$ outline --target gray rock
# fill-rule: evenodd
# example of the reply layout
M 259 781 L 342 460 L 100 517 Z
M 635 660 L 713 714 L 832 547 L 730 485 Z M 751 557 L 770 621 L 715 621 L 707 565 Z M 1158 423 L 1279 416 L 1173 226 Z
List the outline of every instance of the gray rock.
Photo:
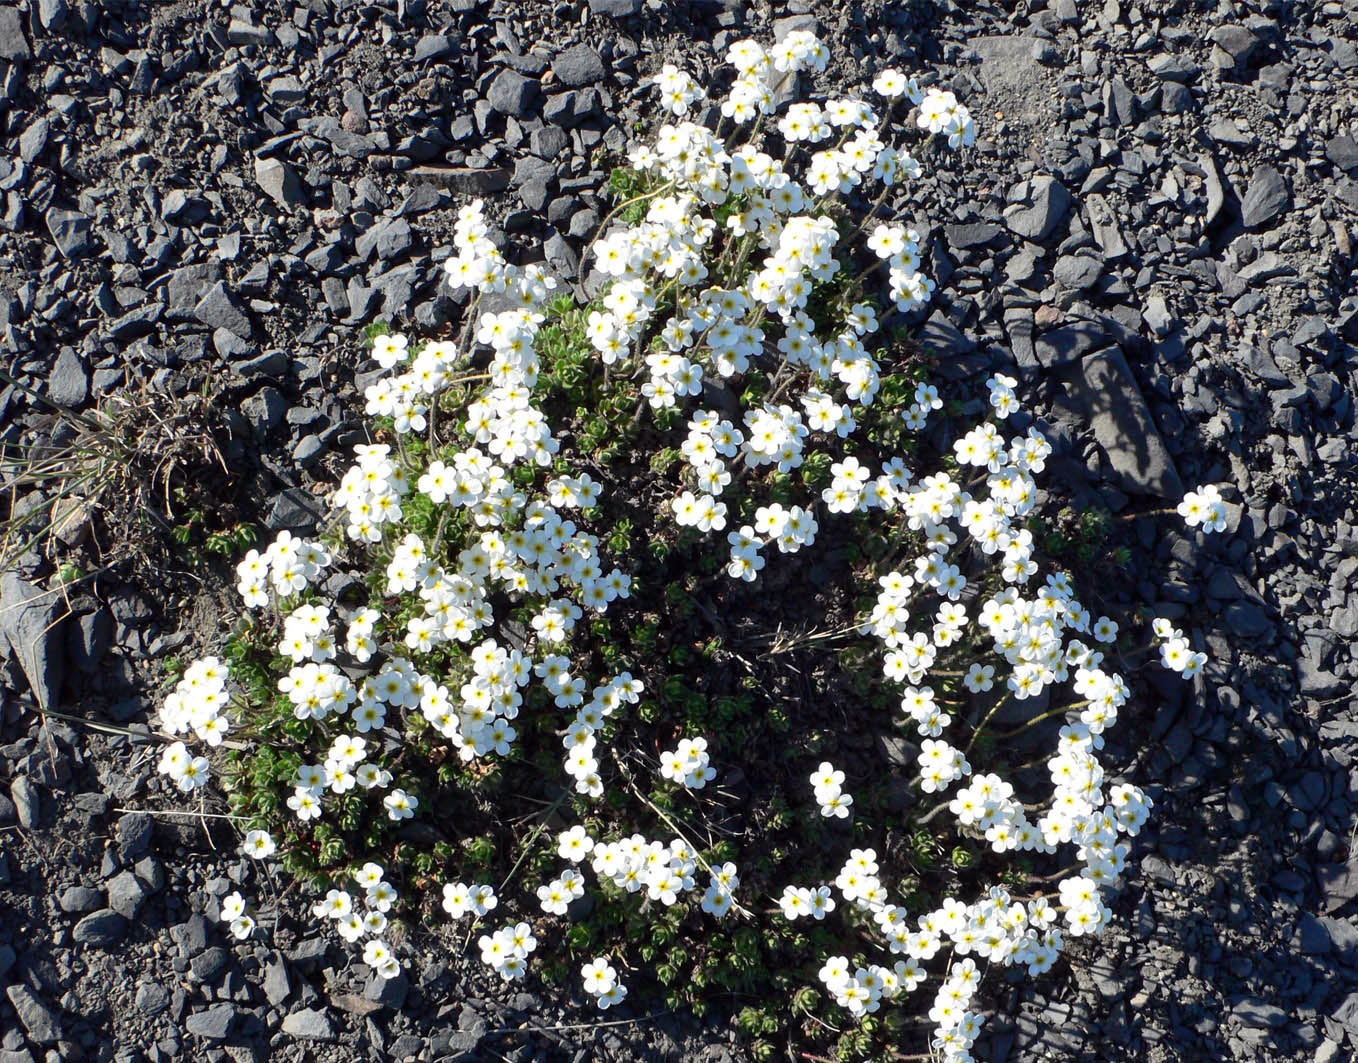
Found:
M 589 9 L 592 14 L 605 15 L 615 18 L 622 18 L 639 13 L 643 5 L 643 0 L 589 0 Z
M 35 699 L 42 709 L 50 708 L 60 694 L 62 667 L 61 598 L 21 579 L 17 574 L 10 572 L 0 577 L 0 633 L 12 648 L 27 679 Z
M 1200 74 L 1200 68 L 1190 60 L 1178 56 L 1166 54 L 1160 54 L 1148 60 L 1148 67 L 1153 74 L 1164 80 L 1186 83 L 1195 79 Z
M 146 887 L 132 872 L 124 870 L 110 880 L 107 887 L 109 906 L 131 921 L 135 917 L 147 895 Z
M 283 1019 L 282 1026 L 283 1032 L 293 1037 L 310 1040 L 333 1041 L 337 1039 L 332 1023 L 323 1010 L 307 1008 L 292 1012 Z
M 213 947 L 204 950 L 193 957 L 190 962 L 190 969 L 195 979 L 203 983 L 211 983 L 216 977 L 228 964 L 230 957 L 226 950 L 220 947 Z
M 1115 260 L 1126 254 L 1128 249 L 1114 212 L 1103 196 L 1095 193 L 1086 197 L 1085 204 L 1089 217 L 1092 234 L 1101 251 L 1105 260 Z
M 1211 154 L 1204 154 L 1198 157 L 1198 164 L 1206 174 L 1205 185 L 1207 196 L 1207 205 L 1203 223 L 1204 227 L 1211 226 L 1220 215 L 1226 200 L 1226 190 Z
M 302 102 L 307 96 L 306 88 L 297 77 L 289 75 L 270 79 L 265 87 L 266 92 L 270 99 L 282 104 L 290 104 Z
M 125 858 L 134 858 L 144 851 L 151 841 L 153 826 L 151 817 L 143 812 L 127 812 L 120 817 L 115 828 L 115 837 L 120 851 Z
M 1273 167 L 1265 165 L 1257 168 L 1251 178 L 1242 202 L 1242 221 L 1247 228 L 1266 228 L 1287 208 L 1289 200 L 1287 185 L 1281 174 Z
M 1109 116 L 1120 126 L 1132 126 L 1136 121 L 1138 108 L 1135 95 L 1125 81 L 1119 77 L 1115 77 L 1107 84 L 1106 106 Z
M 355 243 L 355 251 L 360 259 L 366 261 L 375 251 L 380 261 L 393 260 L 409 249 L 413 242 L 412 230 L 408 221 L 403 218 L 394 218 L 382 222 L 370 228 L 358 237 Z
M 255 159 L 254 167 L 256 182 L 264 192 L 280 206 L 285 208 L 301 204 L 305 198 L 300 181 L 292 168 L 278 158 Z
M 241 412 L 250 423 L 257 436 L 261 438 L 282 424 L 289 406 L 287 398 L 277 389 L 271 386 L 267 386 L 243 400 L 240 405 Z
M 1078 368 L 1064 372 L 1070 397 L 1081 406 L 1097 441 L 1107 454 L 1115 475 L 1115 486 L 1131 494 L 1150 495 L 1176 500 L 1182 498 L 1183 488 L 1172 458 L 1151 416 L 1150 411 L 1120 349 L 1112 348 L 1084 357 Z
M 1196 106 L 1196 100 L 1191 89 L 1187 85 L 1176 82 L 1170 81 L 1161 86 L 1160 97 L 1160 110 L 1167 114 L 1182 114 L 1191 112 Z
M 388 979 L 374 971 L 369 977 L 362 992 L 365 999 L 395 1009 L 401 1008 L 405 1001 L 409 992 L 409 980 L 404 971 L 394 978 Z
M 20 983 L 8 987 L 7 994 L 11 1003 L 14 1007 L 30 1041 L 38 1045 L 53 1045 L 60 1039 L 62 1031 L 58 1015 L 26 985 Z
M 948 224 L 943 229 L 949 246 L 956 250 L 965 250 L 973 248 L 990 246 L 1003 231 L 997 226 L 989 223 Z
M 1213 28 L 1208 38 L 1217 45 L 1233 59 L 1239 62 L 1245 61 L 1260 41 L 1253 32 L 1240 25 L 1221 25 Z
M 1020 182 L 1010 190 L 1007 197 L 1009 204 L 1004 211 L 1005 221 L 1010 230 L 1023 237 L 1039 242 L 1049 235 L 1066 214 L 1071 202 L 1070 195 L 1063 185 L 1052 177 L 1044 175 Z
M 89 375 L 84 361 L 73 347 L 65 346 L 60 351 L 48 379 L 48 395 L 53 401 L 66 406 L 75 407 L 81 405 L 88 398 L 89 384 Z
M 19 137 L 19 156 L 25 163 L 32 163 L 40 156 L 47 146 L 50 137 L 51 123 L 47 118 L 40 118 L 27 126 Z
M 190 225 L 206 218 L 210 210 L 206 201 L 192 196 L 183 189 L 174 189 L 167 193 L 162 202 L 161 214 L 164 219 Z
M 1070 364 L 1087 354 L 1106 346 L 1111 340 L 1101 323 L 1090 321 L 1076 321 L 1049 330 L 1037 338 L 1034 345 L 1034 353 L 1039 363 L 1048 368 L 1054 368 Z
M 91 231 L 91 220 L 85 215 L 77 211 L 52 206 L 46 213 L 46 224 L 50 235 L 58 250 L 65 259 L 76 259 L 87 255 L 93 250 L 93 241 Z M 13 9 L 0 9 L 0 14 Z
M 1210 124 L 1207 131 L 1210 138 L 1215 142 L 1238 148 L 1245 148 L 1252 147 L 1257 141 L 1257 137 L 1252 133 L 1244 129 L 1233 119 L 1220 119 Z
M 19 11 L 16 6 L 7 5 L 0 9 L 0 59 L 15 61 L 27 60 L 33 56 L 24 33 Z
M 218 281 L 211 286 L 194 307 L 194 315 L 200 322 L 213 328 L 224 328 L 242 339 L 250 339 L 252 330 L 251 322 L 236 298 L 226 287 L 224 282 Z
M 264 47 L 272 43 L 274 36 L 273 31 L 266 26 L 259 26 L 240 18 L 232 17 L 227 30 L 227 38 L 232 44 L 239 45 Z
M 73 939 L 79 943 L 100 946 L 111 946 L 123 940 L 127 931 L 127 920 L 123 915 L 111 909 L 105 909 L 86 916 L 77 923 L 73 930 Z
M 221 1040 L 227 1037 L 237 1012 L 236 1005 L 229 1003 L 218 1003 L 204 1010 L 192 1013 L 188 1016 L 185 1026 L 188 1032 L 203 1038 L 213 1040 Z
M 1260 998 L 1246 998 L 1236 1003 L 1231 1012 L 1243 1025 L 1259 1028 L 1277 1028 L 1286 1024 L 1288 1020 L 1287 1013 L 1279 1006 L 1267 1003 Z
M 1053 269 L 1053 275 L 1060 284 L 1069 289 L 1078 291 L 1090 288 L 1097 282 L 1102 273 L 1102 262 L 1096 256 L 1089 254 L 1064 255 L 1058 259 Z
M 41 803 L 37 789 L 27 775 L 19 775 L 11 782 L 10 795 L 14 805 L 18 822 L 26 829 L 35 829 L 41 824 Z
M 65 24 L 69 16 L 69 6 L 67 0 L 39 0 L 38 7 L 38 16 L 40 25 L 47 31 L 52 32 L 60 30 Z
M 58 896 L 58 905 L 64 912 L 72 914 L 87 912 L 103 908 L 108 904 L 103 891 L 83 886 L 76 885 L 67 888 Z
M 541 91 L 538 83 L 510 69 L 505 69 L 498 74 L 492 82 L 487 93 L 487 100 L 492 108 L 502 115 L 518 117 L 527 117 L 529 110 Z
M 289 488 L 280 492 L 272 498 L 264 523 L 271 532 L 287 530 L 294 534 L 303 536 L 312 534 L 326 514 L 324 505 L 316 496 L 300 488 Z
M 1166 301 L 1161 295 L 1152 295 L 1147 299 L 1143 312 L 1143 318 L 1156 336 L 1162 338 L 1171 332 L 1175 321 L 1173 315 L 1169 309 Z
M 1340 169 L 1350 173 L 1358 172 L 1358 144 L 1352 136 L 1340 135 L 1327 140 L 1325 152 L 1328 159 Z
M 265 968 L 263 987 L 266 998 L 272 1006 L 277 1007 L 285 1001 L 290 994 L 291 988 L 286 966 L 280 957 L 275 957 Z
M 606 72 L 602 59 L 596 50 L 585 44 L 578 44 L 562 52 L 553 60 L 551 69 L 556 80 L 570 87 L 580 87 L 597 83 L 605 79 Z
M 422 37 L 415 47 L 414 59 L 416 63 L 457 54 L 457 45 L 453 38 L 443 34 L 429 34 Z
M 458 193 L 473 196 L 490 194 L 507 188 L 510 180 L 510 170 L 505 167 L 475 168 L 463 167 L 430 167 L 414 167 L 408 173 L 410 177 L 437 182 Z
M 167 989 L 160 984 L 146 982 L 139 984 L 135 998 L 135 1005 L 144 1015 L 153 1016 L 164 1011 L 170 1005 L 170 995 Z

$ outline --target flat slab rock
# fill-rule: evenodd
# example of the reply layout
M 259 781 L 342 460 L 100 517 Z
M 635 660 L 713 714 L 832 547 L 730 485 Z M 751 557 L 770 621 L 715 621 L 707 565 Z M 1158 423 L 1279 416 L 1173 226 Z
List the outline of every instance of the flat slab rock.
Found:
M 1116 486 L 1130 494 L 1153 495 L 1177 501 L 1183 494 L 1183 487 L 1171 456 L 1121 350 L 1108 348 L 1089 355 L 1060 372 L 1069 396 L 1081 407 L 1097 441 L 1107 454 L 1114 471 Z

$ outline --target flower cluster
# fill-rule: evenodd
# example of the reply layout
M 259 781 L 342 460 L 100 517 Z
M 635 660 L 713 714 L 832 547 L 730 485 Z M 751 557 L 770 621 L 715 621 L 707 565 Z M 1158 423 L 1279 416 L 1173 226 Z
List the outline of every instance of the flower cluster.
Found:
M 364 961 L 386 980 L 395 977 L 400 973 L 400 966 L 385 942 L 379 937 L 388 927 L 388 913 L 399 898 L 397 892 L 385 879 L 385 871 L 379 864 L 368 862 L 352 875 L 353 879 L 363 892 L 363 909 L 359 908 L 350 891 L 332 888 L 312 910 L 317 919 L 331 919 L 339 935 L 348 942 L 356 942 L 366 937 L 371 938 L 365 945 Z
M 667 779 L 692 790 L 701 789 L 715 777 L 715 770 L 711 767 L 706 738 L 682 739 L 676 749 L 661 754 L 661 774 Z
M 678 525 L 717 544 L 731 580 L 756 581 L 772 546 L 786 556 L 812 545 L 830 518 L 878 518 L 900 548 L 851 630 L 876 641 L 901 723 L 920 738 L 912 788 L 937 800 L 960 836 L 994 853 L 1074 854 L 1056 894 L 1017 901 L 999 886 L 912 912 L 874 847 L 851 848 L 838 871 L 786 885 L 774 900 L 785 920 L 846 921 L 881 951 L 877 958 L 820 957 L 819 979 L 837 1005 L 860 1017 L 923 985 L 940 952 L 932 1047 L 946 1063 L 967 1063 L 982 1020 L 971 1007 L 983 965 L 1048 970 L 1071 938 L 1097 932 L 1109 918 L 1104 893 L 1119 877 L 1151 802 L 1138 788 L 1112 780 L 1097 755 L 1131 692 L 1098 647 L 1118 640 L 1118 623 L 1084 608 L 1067 573 L 1040 576 L 1031 522 L 1051 444 L 1034 428 L 1005 427 L 1020 407 L 1015 378 L 996 373 L 985 383 L 990 419 L 950 439 L 950 470 L 922 476 L 911 447 L 881 442 L 924 431 L 944 400 L 937 386 L 877 360 L 888 317 L 921 309 L 933 297 L 918 231 L 890 221 L 843 225 L 842 200 L 871 181 L 906 192 L 924 166 L 886 141 L 889 115 L 899 102 L 915 108 L 913 127 L 961 149 L 974 142 L 975 124 L 955 96 L 888 69 L 872 83 L 886 111 L 858 99 L 779 101 L 798 72 L 824 70 L 829 51 L 811 33 L 793 32 L 772 48 L 741 40 L 729 50 L 736 81 L 716 111 L 737 125 L 767 116 L 745 145 L 687 118 L 705 93 L 673 65 L 652 79 L 674 121 L 629 159 L 651 185 L 634 223 L 603 232 L 591 247 L 603 284 L 574 336 L 643 413 L 682 428 L 680 483 L 665 486 L 660 509 Z M 478 939 L 481 959 L 508 983 L 525 977 L 550 916 L 572 918 L 588 895 L 717 920 L 739 908 L 737 864 L 697 849 L 666 815 L 666 838 L 609 820 L 637 751 L 613 746 L 628 706 L 639 705 L 644 684 L 586 642 L 633 580 L 600 556 L 602 485 L 570 465 L 537 391 L 556 369 L 537 353 L 565 312 L 545 301 L 557 284 L 539 267 L 515 267 L 494 244 L 480 201 L 459 209 L 446 281 L 473 294 L 463 342 L 413 343 L 399 332 L 376 336 L 372 354 L 382 373 L 365 391 L 366 412 L 389 426 L 383 442 L 360 444 L 330 501 L 337 521 L 331 545 L 369 561 L 371 598 L 349 608 L 315 585 L 333 561 L 326 547 L 284 534 L 238 566 L 241 600 L 275 618 L 266 648 L 283 662 L 271 694 L 305 755 L 287 766 L 289 837 L 366 813 L 384 830 L 442 803 L 401 750 L 418 736 L 461 785 L 516 763 L 542 763 L 520 734 L 561 739 L 562 796 L 582 819 L 557 831 L 555 853 L 534 853 L 537 876 Z M 387 979 L 401 968 L 384 936 L 397 896 L 379 863 L 365 862 L 313 909 Z M 195 661 L 161 709 L 166 732 L 217 746 L 246 709 L 219 660 Z M 1036 786 L 974 769 L 968 757 L 1001 707 L 1054 704 L 1020 729 L 1053 717 L 1050 753 L 1032 762 Z M 706 738 L 669 729 L 641 758 L 691 803 L 716 775 Z M 854 806 L 846 772 L 823 760 L 809 778 L 827 833 L 847 833 Z M 451 881 L 442 888 L 444 912 L 477 928 L 502 902 L 490 886 Z M 177 740 L 164 753 L 161 770 L 186 792 L 206 782 L 210 763 Z M 607 955 L 580 969 L 585 990 L 605 1009 L 628 994 Z M 1164 664 L 1191 678 L 1206 662 L 1166 620 L 1155 622 Z M 1191 526 L 1224 527 L 1224 505 L 1211 487 L 1190 494 L 1179 509 Z M 881 425 L 881 395 L 892 396 L 890 431 L 859 447 L 859 424 Z M 221 908 L 237 937 L 254 930 L 236 893 Z M 251 830 L 243 849 L 257 860 L 274 854 L 273 836 Z M 872 825 L 851 824 L 859 844 Z M 798 499 L 797 479 L 816 488 Z
M 234 891 L 222 899 L 220 907 L 220 920 L 228 925 L 233 936 L 239 940 L 243 940 L 249 937 L 256 927 L 256 921 L 247 911 L 246 901 L 238 891 Z
M 321 575 L 332 562 L 331 554 L 322 544 L 297 538 L 285 530 L 279 534 L 264 553 L 251 549 L 237 567 L 238 591 L 248 609 L 268 605 L 270 590 L 280 598 L 302 592 Z
M 1219 532 L 1225 530 L 1227 521 L 1227 507 L 1216 486 L 1209 484 L 1187 493 L 1176 509 L 1178 513 L 1189 527 L 1201 526 L 1204 532 Z
M 605 957 L 598 957 L 583 966 L 581 973 L 584 987 L 593 997 L 600 1009 L 606 1009 L 625 1000 L 627 989 L 617 978 L 617 972 Z
M 853 804 L 853 797 L 842 789 L 846 777 L 844 772 L 837 769 L 829 762 L 822 762 L 810 778 L 816 800 L 820 808 L 820 814 L 827 818 L 845 819 L 849 817 Z

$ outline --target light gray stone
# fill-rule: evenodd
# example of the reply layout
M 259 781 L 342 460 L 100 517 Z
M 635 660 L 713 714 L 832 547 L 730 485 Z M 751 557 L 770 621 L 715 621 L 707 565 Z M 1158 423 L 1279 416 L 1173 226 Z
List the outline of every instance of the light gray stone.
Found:
M 1149 409 L 1121 351 L 1114 347 L 1090 355 L 1064 372 L 1070 397 L 1081 407 L 1097 441 L 1107 454 L 1114 473 L 1115 486 L 1129 494 L 1154 495 L 1177 501 L 1184 492 L 1171 455 L 1153 420 Z
M 20 983 L 8 987 L 7 994 L 11 1003 L 14 1007 L 30 1041 L 38 1045 L 53 1045 L 61 1038 L 61 1026 L 57 1013 L 51 1008 L 26 985 Z
M 301 204 L 305 200 L 301 184 L 295 172 L 282 160 L 271 158 L 255 159 L 254 166 L 256 181 L 262 190 L 279 206 L 286 208 Z
M 1071 199 L 1069 193 L 1062 184 L 1053 177 L 1042 175 L 1021 182 L 1009 190 L 1008 198 L 1009 204 L 1004 211 L 1005 221 L 1010 230 L 1023 237 L 1038 242 L 1046 238 L 1064 217 L 1070 205 Z
M 283 1032 L 293 1037 L 309 1040 L 332 1041 L 336 1040 L 334 1028 L 328 1016 L 322 1010 L 307 1008 L 292 1012 L 283 1019 L 282 1026 Z
M 1270 166 L 1265 165 L 1257 168 L 1251 178 L 1242 202 L 1242 221 L 1247 228 L 1266 228 L 1287 208 L 1289 195 L 1286 183 L 1279 171 Z
M 62 664 L 62 625 L 61 596 L 24 581 L 11 571 L 0 578 L 0 632 L 12 648 L 27 678 L 35 700 L 44 709 L 51 707 L 60 692 Z

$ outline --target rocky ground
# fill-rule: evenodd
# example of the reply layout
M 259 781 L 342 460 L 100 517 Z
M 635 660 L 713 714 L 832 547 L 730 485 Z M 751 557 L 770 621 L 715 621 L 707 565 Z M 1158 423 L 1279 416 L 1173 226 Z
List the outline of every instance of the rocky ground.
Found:
M 951 86 L 976 115 L 982 139 L 956 164 L 946 160 L 900 212 L 926 234 L 939 293 L 922 330 L 955 380 L 1016 371 L 1058 446 L 1055 479 L 1072 498 L 1101 500 L 1137 559 L 1133 581 L 1107 587 L 1108 610 L 1148 602 L 1189 629 L 1213 662 L 1191 689 L 1147 670 L 1141 711 L 1122 728 L 1120 770 L 1157 800 L 1150 829 L 1138 840 L 1112 929 L 1043 982 L 1000 983 L 984 1060 L 1347 1060 L 1358 1054 L 1358 744 L 1358 440 L 1352 399 L 1358 388 L 1358 0 L 827 4 L 662 3 L 657 0 L 321 0 L 236 4 L 24 0 L 0 9 L 0 326 L 10 374 L 77 409 L 141 387 L 170 405 L 192 377 L 214 383 L 240 513 L 273 529 L 307 530 L 360 422 L 355 388 L 361 327 L 382 315 L 431 334 L 461 311 L 436 285 L 458 203 L 484 195 L 509 238 L 568 278 L 603 213 L 607 155 L 654 115 L 641 81 L 665 60 L 710 70 L 732 40 L 814 26 L 835 51 L 829 86 L 850 87 L 895 64 Z M 609 1027 L 574 1001 L 534 987 L 508 996 L 471 963 L 431 946 L 409 977 L 385 984 L 299 923 L 239 945 L 219 932 L 215 906 L 248 871 L 210 821 L 143 811 L 175 807 L 162 793 L 149 743 L 31 710 L 33 700 L 83 720 L 145 730 L 165 657 L 209 645 L 230 619 L 212 576 L 97 580 L 66 604 L 36 596 L 48 572 L 28 555 L 0 583 L 0 649 L 7 643 L 0 722 L 0 1063 L 42 1060 L 715 1060 L 744 1058 L 728 1023 L 627 1010 Z M 1230 533 L 1206 541 L 1148 513 L 1203 482 L 1221 483 L 1233 505 Z M 20 387 L 0 387 L 0 437 L 12 441 L 47 415 Z

